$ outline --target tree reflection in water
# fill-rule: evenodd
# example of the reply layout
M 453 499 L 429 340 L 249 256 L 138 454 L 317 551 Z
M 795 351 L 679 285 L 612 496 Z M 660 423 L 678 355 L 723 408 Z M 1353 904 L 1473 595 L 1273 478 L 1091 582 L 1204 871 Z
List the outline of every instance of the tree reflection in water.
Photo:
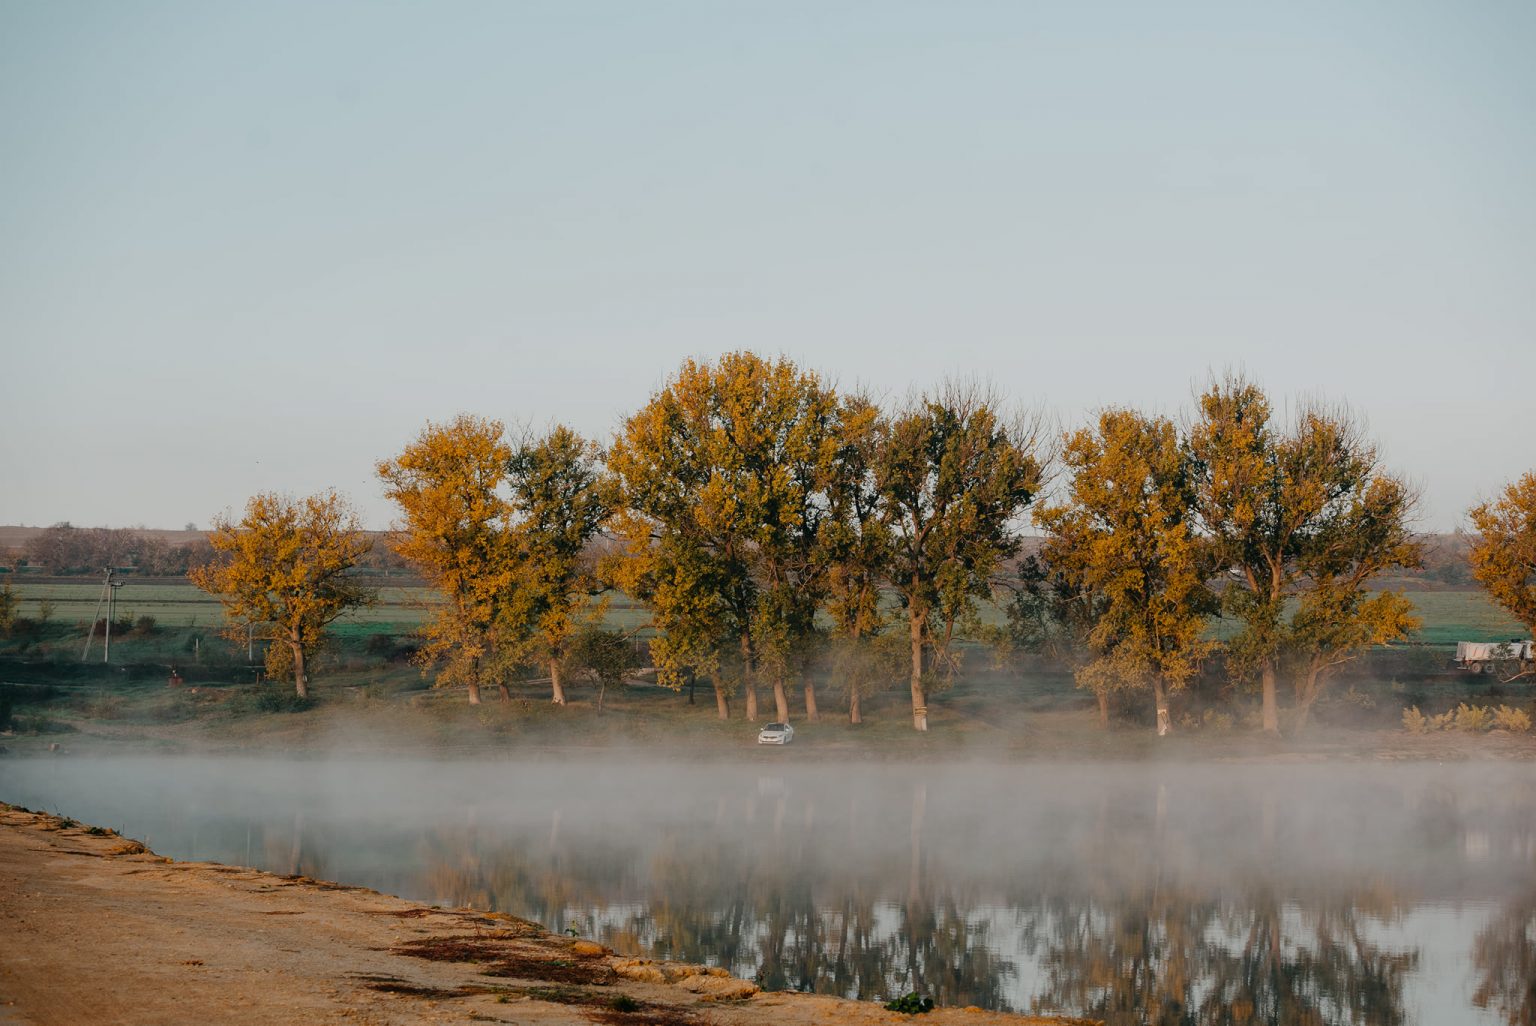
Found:
M 1339 875 L 1298 861 L 1300 849 L 1281 840 L 1273 804 L 1254 809 L 1250 846 L 1272 850 L 1208 880 L 1191 871 L 1197 849 L 1211 843 L 1210 824 L 1165 815 L 1165 804 L 1107 801 L 1067 852 L 1033 853 L 960 872 L 927 831 L 925 800 L 912 801 L 906 831 L 886 821 L 871 831 L 880 844 L 831 844 L 779 805 L 771 816 L 757 803 L 734 819 L 716 812 L 714 829 L 678 824 L 633 847 L 581 833 L 568 816 L 567 843 L 544 853 L 520 838 L 484 839 L 439 831 L 423 853 L 430 889 L 439 900 L 512 910 L 561 928 L 573 922 L 613 945 L 662 957 L 722 964 L 769 987 L 874 998 L 915 990 L 948 1004 L 1003 1008 L 1012 1003 L 1106 1019 L 1109 1024 L 1405 1024 L 1405 983 L 1420 966 L 1420 951 L 1411 941 L 1382 939 L 1413 905 L 1376 871 Z M 1512 1008 L 1510 1022 L 1530 1024 L 1530 995 L 1519 990 L 1536 970 L 1524 907 L 1483 931 L 1476 956 L 1489 981 L 1478 993 L 1478 1003 Z M 1404 830 L 1452 845 L 1444 798 L 1435 798 Z
M 1138 1024 L 1399 1024 L 1449 1021 L 1536 1026 L 1536 767 L 1510 766 L 799 766 L 780 770 L 664 764 L 634 767 L 507 765 L 508 787 L 464 789 L 465 779 L 488 780 L 483 764 L 339 766 L 320 790 L 315 766 L 213 765 L 194 775 L 182 764 L 77 762 L 7 766 L 11 800 L 120 824 L 170 856 L 212 858 L 355 883 L 427 901 L 507 911 L 653 956 L 717 964 L 769 986 L 877 999 L 916 990 L 947 1004 L 1035 1008 Z

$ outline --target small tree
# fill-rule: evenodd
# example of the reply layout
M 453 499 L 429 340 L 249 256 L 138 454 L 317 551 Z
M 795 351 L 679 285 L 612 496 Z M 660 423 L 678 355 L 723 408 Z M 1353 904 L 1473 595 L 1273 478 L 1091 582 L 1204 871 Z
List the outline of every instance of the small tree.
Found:
M 641 666 L 641 661 L 628 635 L 620 631 L 607 630 L 594 625 L 588 625 L 573 635 L 566 644 L 564 657 L 573 677 L 589 680 L 598 688 L 596 711 L 602 712 L 607 690 L 625 687 L 631 674 Z
M 1499 497 L 1474 507 L 1468 514 L 1478 535 L 1469 553 L 1473 575 L 1494 600 L 1525 626 L 1527 633 L 1536 639 L 1536 471 L 1531 471 L 1507 486 Z
M 298 697 L 309 697 L 307 662 L 320 647 L 330 624 L 350 610 L 372 604 L 374 593 L 348 574 L 372 546 L 355 513 L 338 493 L 330 491 L 297 500 L 270 492 L 252 496 L 240 521 L 217 518 L 209 539 L 219 559 L 192 572 L 192 582 L 221 601 L 228 624 L 226 636 L 244 642 L 249 627 L 259 638 L 272 642 L 266 655 L 269 675 L 280 678 L 291 671 Z

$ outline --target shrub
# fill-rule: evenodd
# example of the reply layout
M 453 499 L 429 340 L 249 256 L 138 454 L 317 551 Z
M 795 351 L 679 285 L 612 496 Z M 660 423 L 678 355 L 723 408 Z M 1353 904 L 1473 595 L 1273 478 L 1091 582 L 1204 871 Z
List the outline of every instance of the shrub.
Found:
M 314 698 L 301 698 L 294 692 L 278 685 L 256 685 L 243 690 L 232 705 L 236 712 L 248 714 L 273 713 L 294 713 L 308 711 L 316 705 Z
M 884 1007 L 888 1010 L 908 1014 L 921 1014 L 929 1012 L 935 1007 L 934 999 L 927 997 L 920 997 L 917 993 L 913 992 L 888 1002 Z
M 1203 718 L 1204 725 L 1214 730 L 1223 732 L 1230 731 L 1234 725 L 1234 717 L 1229 713 L 1217 711 L 1213 709 L 1206 709 Z
M 1526 732 L 1530 730 L 1532 725 L 1532 718 L 1527 712 L 1505 705 L 1501 705 L 1492 712 L 1494 727 L 1515 732 Z
M 1403 709 L 1402 720 L 1404 729 L 1413 734 L 1418 735 L 1428 734 L 1431 730 L 1431 718 L 1426 716 L 1415 706 Z
M 1477 707 L 1471 706 L 1466 703 L 1460 703 L 1454 714 L 1454 729 L 1469 733 L 1482 732 L 1491 729 L 1494 717 L 1487 707 Z
M 134 632 L 140 635 L 148 636 L 155 633 L 157 621 L 154 616 L 146 615 L 141 615 L 134 621 Z

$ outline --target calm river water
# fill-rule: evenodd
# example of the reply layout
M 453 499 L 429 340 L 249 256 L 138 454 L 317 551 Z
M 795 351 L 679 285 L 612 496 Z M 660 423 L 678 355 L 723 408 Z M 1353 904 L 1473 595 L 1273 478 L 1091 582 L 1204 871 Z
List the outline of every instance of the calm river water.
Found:
M 874 998 L 917 990 L 948 1004 L 1062 1011 L 1124 1024 L 1529 1024 L 1536 1020 L 1536 765 L 837 764 L 797 762 L 792 746 L 738 766 L 574 755 L 497 762 L 145 758 L 0 761 L 0 799 L 118 829 L 175 858 L 211 860 L 364 885 L 424 902 L 508 911 L 630 951 L 721 965 L 767 986 Z

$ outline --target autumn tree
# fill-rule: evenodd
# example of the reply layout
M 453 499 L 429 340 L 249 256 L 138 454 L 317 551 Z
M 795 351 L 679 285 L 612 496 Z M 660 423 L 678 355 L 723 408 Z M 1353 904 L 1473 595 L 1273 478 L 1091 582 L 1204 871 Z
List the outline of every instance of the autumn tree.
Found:
M 614 524 L 627 541 L 629 560 L 622 571 L 629 589 L 650 607 L 658 632 L 652 652 L 662 681 L 679 687 L 691 671 L 713 677 L 720 716 L 728 715 L 727 694 L 733 681 L 746 685 L 746 717 L 757 718 L 756 678 L 765 673 L 773 682 L 777 714 L 788 719 L 786 680 L 796 672 L 807 632 L 813 631 L 818 584 L 815 537 L 826 513 L 820 491 L 837 407 L 833 391 L 788 360 L 767 361 L 749 352 L 727 354 L 715 363 L 689 361 L 646 406 L 627 420 L 609 453 L 609 466 L 620 481 L 623 508 Z
M 508 476 L 513 453 L 500 422 L 462 414 L 447 424 L 430 424 L 394 459 L 381 462 L 376 467 L 387 497 L 399 507 L 403 518 L 395 527 L 394 548 L 443 598 L 425 629 L 426 642 L 419 654 L 423 667 L 438 666 L 437 686 L 467 685 L 470 704 L 479 704 L 482 683 L 493 680 L 507 699 L 506 680 L 521 653 L 522 637 L 507 635 L 506 605 L 518 582 L 519 567 Z
M 1390 570 L 1418 566 L 1421 546 L 1408 529 L 1417 497 L 1404 481 L 1377 469 L 1375 452 L 1359 439 L 1351 445 L 1362 457 L 1351 490 L 1339 499 L 1298 560 L 1301 579 L 1287 625 L 1286 642 L 1297 664 L 1294 681 L 1294 707 L 1297 728 L 1304 726 L 1330 674 L 1371 647 L 1403 639 L 1421 627 L 1412 602 L 1400 592 L 1373 589 L 1373 579 Z
M 832 623 L 831 668 L 847 695 L 849 719 L 854 725 L 862 722 L 861 699 L 892 676 L 882 636 L 890 621 L 881 603 L 882 586 L 890 565 L 892 540 L 888 507 L 879 493 L 876 471 L 886 439 L 886 424 L 874 402 L 858 395 L 844 398 L 827 485 L 828 515 L 819 537 L 826 574 L 825 609 Z
M 1034 499 L 1042 481 L 1043 467 L 1033 427 L 1005 422 L 997 399 L 978 386 L 948 385 L 934 394 L 919 397 L 892 417 L 875 473 L 880 500 L 888 506 L 892 548 L 886 576 L 904 611 L 908 628 L 911 697 L 914 729 L 927 730 L 927 695 L 947 681 L 955 629 L 990 592 L 991 575 L 1018 550 L 1017 520 Z
M 572 642 L 586 627 L 594 627 L 607 607 L 597 597 L 605 590 L 587 547 L 612 512 L 614 488 L 605 471 L 598 448 L 565 426 L 557 426 L 543 436 L 525 438 L 510 456 L 508 471 L 515 521 L 513 536 L 516 561 L 516 586 L 503 598 L 504 636 L 525 639 L 525 655 L 549 668 L 553 703 L 565 705 L 563 670 Z
M 1241 626 L 1229 643 L 1229 663 L 1242 674 L 1254 673 L 1261 683 L 1263 730 L 1279 733 L 1279 712 L 1276 683 L 1283 658 L 1300 647 L 1327 661 L 1327 653 L 1399 637 L 1410 625 L 1399 602 L 1371 603 L 1364 600 L 1368 578 L 1384 569 L 1415 561 L 1416 549 L 1403 541 L 1402 527 L 1412 508 L 1404 490 L 1388 476 L 1357 422 L 1346 413 L 1314 404 L 1301 407 L 1291 428 L 1275 424 L 1269 399 L 1256 385 L 1236 376 L 1214 383 L 1200 398 L 1199 414 L 1188 438 L 1197 476 L 1196 509 L 1225 572 L 1224 608 Z M 1314 627 L 1332 621 L 1335 633 L 1321 637 Z M 1369 525 L 1370 516 L 1387 516 L 1391 523 Z
M 355 513 L 338 493 L 330 491 L 300 499 L 265 492 L 251 498 L 240 521 L 217 517 L 209 537 L 218 559 L 191 572 L 195 585 L 218 598 L 227 617 L 229 637 L 244 641 L 249 628 L 258 638 L 272 642 L 267 651 L 267 669 L 274 678 L 291 672 L 298 697 L 308 697 L 308 662 L 322 644 L 327 627 L 346 612 L 373 603 L 373 593 L 348 573 L 372 547 Z
M 1166 735 L 1171 725 L 1167 695 L 1186 686 L 1211 646 L 1201 636 L 1217 604 L 1206 583 L 1209 572 L 1208 548 L 1195 534 L 1192 509 L 1193 487 L 1189 458 L 1172 421 L 1121 409 L 1102 412 L 1095 429 L 1070 432 L 1063 443 L 1063 462 L 1071 478 L 1066 502 L 1037 508 L 1035 519 L 1051 533 L 1042 558 L 1060 575 L 1063 590 L 1087 603 L 1078 607 L 1091 614 L 1086 639 L 1093 657 L 1075 669 L 1078 684 L 1096 694 L 1102 723 L 1107 720 L 1109 693 L 1122 688 L 1148 689 L 1153 693 L 1157 734 Z
M 1477 535 L 1469 556 L 1474 577 L 1497 603 L 1503 606 L 1536 639 L 1536 471 L 1531 471 L 1507 486 L 1499 497 L 1474 507 L 1468 514 Z

